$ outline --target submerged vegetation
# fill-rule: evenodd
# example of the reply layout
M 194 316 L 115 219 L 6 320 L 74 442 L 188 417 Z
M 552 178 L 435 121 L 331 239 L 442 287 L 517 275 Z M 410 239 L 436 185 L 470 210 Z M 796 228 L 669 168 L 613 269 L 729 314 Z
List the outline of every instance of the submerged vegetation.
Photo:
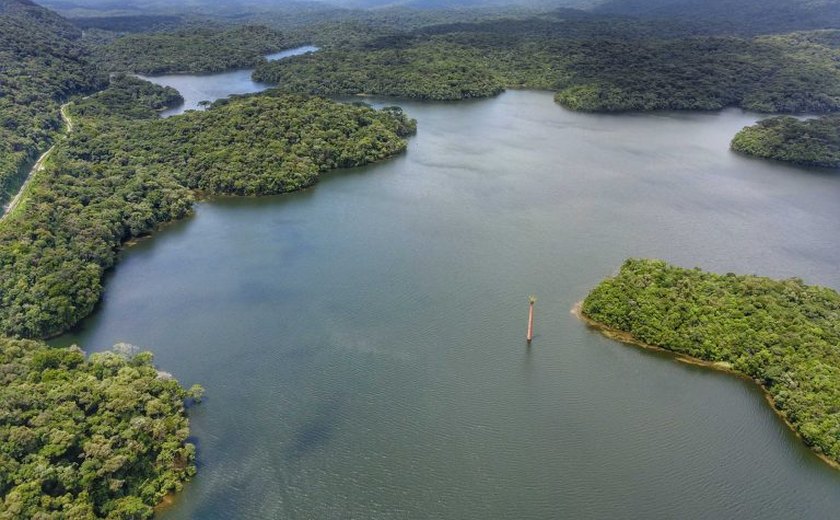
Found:
M 732 149 L 738 152 L 758 157 L 788 162 L 801 165 L 831 167 L 840 168 L 840 115 L 832 115 L 819 118 L 802 121 L 792 117 L 782 117 L 766 119 L 752 126 L 744 128 L 732 139 Z
M 198 385 L 187 391 L 168 375 L 159 372 L 153 367 L 151 353 L 135 353 L 129 345 L 118 345 L 114 351 L 86 356 L 77 348 L 56 349 L 39 342 L 0 337 L 0 501 L 0 518 L 135 519 L 149 518 L 165 494 L 180 489 L 183 481 L 195 474 L 195 447 L 187 441 L 189 430 L 184 404 L 187 399 L 200 399 L 203 391 Z
M 217 103 L 208 111 L 195 111 L 161 120 L 153 112 L 172 97 L 169 90 L 136 80 L 118 80 L 107 90 L 71 106 L 75 130 L 56 149 L 43 172 L 33 181 L 26 201 L 0 225 L 0 267 L 4 275 L 0 281 L 0 332 L 25 337 L 46 337 L 62 332 L 90 313 L 99 298 L 103 272 L 114 264 L 121 243 L 151 231 L 159 224 L 186 216 L 191 211 L 194 189 L 213 194 L 276 194 L 300 189 L 315 184 L 320 174 L 335 168 L 358 166 L 386 158 L 405 150 L 405 137 L 414 132 L 414 124 L 397 107 L 378 111 L 368 107 L 335 103 L 324 99 L 274 93 L 241 97 Z M 139 106 L 129 109 L 113 100 L 136 100 Z M 133 117 L 145 114 L 149 119 L 126 119 L 127 112 Z
M 834 463 L 840 463 L 840 294 L 831 289 L 807 285 L 797 279 L 779 281 L 755 276 L 721 275 L 671 266 L 659 260 L 628 260 L 617 275 L 602 282 L 587 297 L 582 306 L 583 314 L 598 324 L 630 335 L 634 340 L 711 362 L 723 362 L 760 383 L 772 398 L 774 406 L 812 448 Z

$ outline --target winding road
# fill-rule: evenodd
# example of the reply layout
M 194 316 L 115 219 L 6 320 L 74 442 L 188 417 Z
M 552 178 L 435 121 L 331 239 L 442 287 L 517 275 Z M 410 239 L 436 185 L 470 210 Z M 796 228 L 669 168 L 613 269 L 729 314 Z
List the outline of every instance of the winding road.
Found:
M 52 153 L 62 137 L 70 133 L 73 129 L 73 123 L 67 111 L 70 102 L 63 104 L 60 108 L 60 113 L 65 126 L 61 135 L 60 134 L 53 145 L 41 155 L 32 167 L 26 179 L 15 196 L 3 209 L 3 213 L 0 220 L 5 219 L 19 205 L 22 200 L 27 188 L 37 173 L 43 170 L 47 159 Z

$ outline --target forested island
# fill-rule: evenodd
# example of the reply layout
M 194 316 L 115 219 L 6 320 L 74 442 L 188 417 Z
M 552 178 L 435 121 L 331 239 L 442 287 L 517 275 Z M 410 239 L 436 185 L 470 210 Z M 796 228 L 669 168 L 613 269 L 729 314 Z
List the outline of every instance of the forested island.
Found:
M 807 285 L 797 279 L 779 281 L 756 276 L 722 275 L 671 266 L 663 261 L 631 259 L 624 263 L 617 275 L 601 282 L 585 299 L 581 308 L 582 315 L 612 336 L 629 342 L 656 347 L 711 363 L 754 379 L 766 390 L 774 407 L 811 448 L 836 466 L 840 465 L 840 305 L 840 294 L 828 288 Z
M 731 145 L 733 150 L 748 155 L 809 166 L 840 168 L 840 115 L 831 115 L 802 121 L 792 117 L 782 117 L 766 119 L 754 125 L 743 129 L 733 139 Z

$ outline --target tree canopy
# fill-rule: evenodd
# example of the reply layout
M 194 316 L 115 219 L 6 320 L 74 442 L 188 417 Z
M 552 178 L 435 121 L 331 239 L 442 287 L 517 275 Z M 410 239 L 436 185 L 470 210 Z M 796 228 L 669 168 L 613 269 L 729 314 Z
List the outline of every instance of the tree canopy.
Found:
M 99 66 L 109 71 L 132 72 L 147 74 L 180 73 L 207 73 L 254 66 L 262 60 L 265 54 L 278 51 L 291 46 L 286 37 L 278 31 L 259 25 L 247 25 L 227 28 L 201 26 L 181 29 L 172 32 L 138 33 L 120 37 L 107 44 L 93 47 Z
M 731 145 L 733 150 L 744 154 L 802 165 L 840 168 L 840 115 L 832 115 L 802 121 L 792 117 L 780 117 L 767 119 L 740 131 L 734 138 Z
M 198 385 L 187 391 L 168 375 L 153 368 L 151 353 L 137 353 L 128 345 L 118 345 L 114 351 L 86 356 L 77 348 L 51 348 L 39 342 L 0 337 L 0 498 L 0 518 L 135 519 L 151 518 L 154 506 L 168 493 L 179 490 L 183 481 L 195 474 L 195 447 L 188 442 L 189 431 L 184 402 L 188 399 L 200 399 L 203 390 Z
M 840 464 L 840 295 L 832 289 L 807 285 L 797 279 L 779 281 L 756 276 L 721 275 L 671 266 L 662 261 L 630 259 L 626 262 L 616 276 L 603 281 L 587 296 L 582 307 L 583 315 L 609 328 L 627 333 L 638 341 L 711 362 L 723 362 L 760 383 L 772 397 L 774 405 L 811 448 Z
M 0 0 L 0 203 L 4 203 L 12 197 L 25 178 L 28 168 L 40 153 L 47 148 L 62 123 L 59 113 L 60 103 L 73 94 L 89 92 L 106 85 L 106 77 L 96 73 L 87 58 L 87 52 L 80 42 L 81 31 L 59 16 L 30 2 L 19 0 Z
M 602 19 L 585 17 L 572 23 L 567 20 L 553 21 L 541 18 L 441 25 L 378 36 L 348 45 L 332 45 L 316 53 L 258 65 L 253 77 L 258 80 L 272 83 L 286 91 L 324 95 L 373 94 L 423 99 L 450 100 L 497 95 L 505 88 L 531 88 L 557 91 L 556 100 L 570 109 L 586 111 L 716 110 L 732 105 L 763 112 L 831 112 L 840 110 L 840 51 L 835 44 L 839 30 L 755 38 L 715 36 L 677 37 L 666 29 L 655 30 L 640 22 L 637 26 L 625 20 L 605 29 Z

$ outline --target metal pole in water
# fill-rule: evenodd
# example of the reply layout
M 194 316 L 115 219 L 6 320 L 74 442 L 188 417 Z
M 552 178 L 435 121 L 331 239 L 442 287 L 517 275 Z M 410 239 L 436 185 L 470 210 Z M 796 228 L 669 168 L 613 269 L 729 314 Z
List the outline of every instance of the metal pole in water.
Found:
M 527 342 L 530 344 L 533 338 L 534 320 L 534 306 L 536 302 L 536 297 L 530 295 L 529 300 L 529 317 L 527 333 Z

